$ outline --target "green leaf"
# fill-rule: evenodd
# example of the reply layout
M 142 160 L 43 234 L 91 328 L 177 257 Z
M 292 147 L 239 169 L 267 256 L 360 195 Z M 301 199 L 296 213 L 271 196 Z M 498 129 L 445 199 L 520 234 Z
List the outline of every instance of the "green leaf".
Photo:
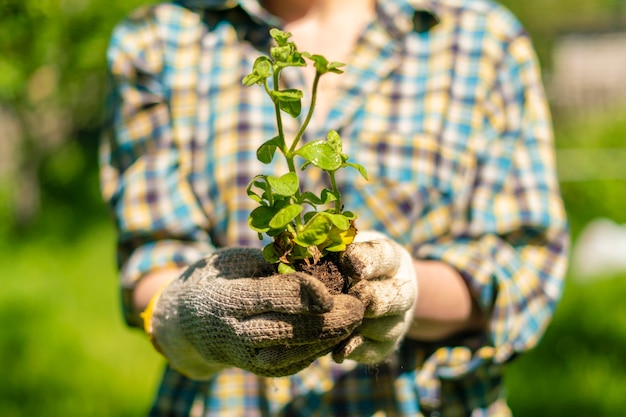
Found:
M 328 189 L 323 189 L 320 196 L 318 196 L 313 193 L 309 191 L 302 193 L 302 200 L 314 206 L 318 205 L 327 204 L 337 200 L 337 196 L 332 190 Z
M 289 60 L 289 65 L 292 66 L 298 67 L 302 67 L 307 65 L 305 60 L 300 52 L 294 51 L 292 55 Z
M 264 206 L 260 206 L 252 210 L 248 218 L 248 224 L 251 228 L 253 230 L 260 233 L 264 233 L 270 230 L 270 222 L 276 214 L 276 211 L 270 207 Z
M 280 109 L 284 111 L 293 117 L 299 116 L 301 109 L 301 99 L 303 95 L 302 91 L 295 89 L 286 89 L 288 90 L 276 91 L 271 91 L 270 93 L 273 101 L 278 103 Z
M 263 84 L 267 78 L 271 76 L 272 72 L 272 66 L 271 62 L 268 57 L 262 56 L 256 59 L 254 63 L 252 72 L 244 77 L 242 84 L 249 86 L 256 84 Z
M 271 163 L 277 148 L 280 147 L 280 137 L 276 136 L 262 144 L 257 150 L 256 154 L 259 161 L 265 164 Z
M 348 218 L 342 214 L 336 214 L 325 212 L 321 213 L 330 220 L 332 224 L 340 230 L 342 231 L 347 230 L 350 226 L 350 222 Z
M 338 200 L 340 197 L 339 193 L 332 191 L 334 190 L 327 189 L 323 189 L 321 194 L 321 198 L 323 202 L 323 204 L 327 204 L 334 201 Z
M 329 232 L 331 228 L 331 223 L 329 219 L 324 216 L 318 215 L 312 218 L 298 233 L 294 240 L 294 242 L 300 246 L 306 247 L 319 245 L 326 241 Z
M 288 67 L 302 67 L 306 66 L 306 62 L 303 58 L 301 53 L 297 51 L 294 44 L 290 44 L 293 48 L 291 53 L 289 56 L 283 57 L 285 59 L 277 60 L 275 64 L 278 69 L 282 69 Z
M 269 190 L 269 185 L 267 184 L 267 180 L 265 176 L 261 175 L 257 175 L 252 179 L 248 185 L 247 190 L 247 195 L 253 200 L 259 203 L 261 203 L 263 199 L 261 196 L 252 190 L 252 187 L 255 187 L 266 192 Z M 261 193 L 264 194 L 266 193 Z
M 333 62 L 329 63 L 325 56 L 303 52 L 303 56 L 304 56 L 313 62 L 317 73 L 321 74 L 325 74 L 329 72 L 339 74 L 344 72 L 338 68 L 345 66 L 345 64 L 338 62 Z
M 283 45 L 276 46 L 270 48 L 270 54 L 274 60 L 278 63 L 284 63 L 288 61 L 290 56 L 294 51 L 293 44 L 288 42 Z
M 278 265 L 278 271 L 280 274 L 284 274 L 293 273 L 297 271 L 291 266 L 287 264 L 280 262 Z
M 305 247 L 297 245 L 293 245 L 293 247 L 291 252 L 288 257 L 292 260 L 305 259 L 310 258 L 312 257 L 312 253 L 310 252 L 308 247 Z
M 265 56 L 259 56 L 255 61 L 253 65 L 253 73 L 257 74 L 260 78 L 266 79 L 272 75 L 272 66 L 271 62 L 269 58 Z
M 340 197 L 339 193 L 334 191 L 330 189 L 323 189 L 321 193 L 320 197 L 322 201 L 322 204 L 328 204 L 335 201 L 339 199 Z
M 328 60 L 323 56 L 315 54 L 306 54 L 305 56 L 312 61 L 313 61 L 316 71 L 321 74 L 325 74 L 328 70 Z
M 284 227 L 288 224 L 302 212 L 303 206 L 298 204 L 294 204 L 283 208 L 279 210 L 269 222 L 269 226 L 274 229 L 280 229 Z
M 279 46 L 284 46 L 292 35 L 290 32 L 285 32 L 280 30 L 276 28 L 272 28 L 269 32 L 270 36 L 274 39 Z
M 306 202 L 314 206 L 318 205 L 323 203 L 322 199 L 313 193 L 313 192 L 308 191 L 306 192 L 305 192 L 301 195 L 302 201 Z
M 342 140 L 340 136 L 337 131 L 333 130 L 330 130 L 327 135 L 327 140 L 328 144 L 332 147 L 334 151 L 341 155 L 342 152 Z
M 274 195 L 274 202 L 272 206 L 275 210 L 279 210 L 293 204 L 291 200 L 293 196 L 288 196 Z
M 290 196 L 295 195 L 299 188 L 299 180 L 297 174 L 290 172 L 280 177 L 268 176 L 267 180 L 272 189 L 274 193 L 283 196 Z
M 247 190 L 247 193 L 249 197 L 250 198 L 254 201 L 258 203 L 262 203 L 263 199 L 262 197 L 255 193 L 251 190 Z
M 260 77 L 256 74 L 248 74 L 243 78 L 242 83 L 243 85 L 247 86 L 251 86 L 260 83 Z
M 337 228 L 333 228 L 329 234 L 327 242 L 324 243 L 328 245 L 323 249 L 329 252 L 338 252 L 345 251 L 347 245 L 353 242 L 356 235 L 356 228 L 352 226 L 345 230 L 340 230 Z
M 279 108 L 291 116 L 295 118 L 299 116 L 302 110 L 301 103 L 300 101 L 279 101 Z
M 273 242 L 264 246 L 263 250 L 262 251 L 263 256 L 268 263 L 276 263 L 279 261 L 280 257 L 279 253 L 277 251 Z
M 333 148 L 325 141 L 315 141 L 306 144 L 296 151 L 295 153 L 303 158 L 310 163 L 326 171 L 334 171 L 341 167 L 342 160 L 339 154 L 333 150 Z
M 305 223 L 305 224 L 309 222 L 313 216 L 318 215 L 318 212 L 314 211 L 309 211 L 304 214 L 303 219 Z M 294 232 L 293 234 L 295 234 Z
M 331 72 L 336 74 L 340 74 L 344 72 L 344 71 L 340 69 L 340 67 L 344 67 L 346 64 L 340 62 L 332 61 L 328 66 L 328 72 Z
M 271 91 L 272 97 L 280 101 L 300 101 L 303 96 L 302 90 L 292 89 L 285 89 L 287 90 L 275 91 Z
M 357 169 L 358 171 L 364 179 L 369 180 L 368 175 L 366 169 L 362 165 L 354 163 L 344 162 L 344 164 L 343 165 Z

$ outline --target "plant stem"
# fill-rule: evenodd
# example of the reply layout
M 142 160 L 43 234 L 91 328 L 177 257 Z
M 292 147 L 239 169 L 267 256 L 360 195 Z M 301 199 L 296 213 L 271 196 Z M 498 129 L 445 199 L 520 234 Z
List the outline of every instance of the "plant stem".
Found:
M 338 198 L 335 201 L 335 214 L 339 214 L 342 213 L 342 207 L 341 194 L 339 191 L 336 183 L 335 174 L 336 171 L 328 171 L 328 174 L 330 179 L 332 190 Z
M 315 106 L 316 101 L 317 91 L 319 80 L 322 74 L 316 70 L 316 73 L 313 84 L 312 89 L 312 94 L 310 106 L 307 115 L 296 136 L 290 148 L 290 152 L 294 152 L 296 148 L 298 143 L 303 135 L 312 117 Z
M 287 162 L 289 172 L 297 173 L 294 160 L 293 151 L 293 144 L 290 150 L 288 149 L 285 138 L 280 107 L 278 101 L 274 102 L 278 133 L 280 139 L 281 145 L 280 149 Z M 280 69 L 276 68 L 273 74 L 274 91 L 279 91 L 279 79 Z M 294 195 L 294 199 L 299 203 L 301 199 L 301 194 L 299 188 Z M 303 219 L 298 216 L 296 222 L 302 225 Z M 269 88 L 266 87 L 268 92 L 269 94 Z
M 278 134 L 281 146 L 280 147 L 281 152 L 286 156 L 287 148 L 284 132 L 280 107 L 278 102 L 272 98 L 275 107 L 275 111 Z M 273 74 L 274 91 L 279 91 L 279 79 L 280 69 L 276 68 Z M 266 81 L 264 84 L 267 92 L 271 99 L 272 96 Z

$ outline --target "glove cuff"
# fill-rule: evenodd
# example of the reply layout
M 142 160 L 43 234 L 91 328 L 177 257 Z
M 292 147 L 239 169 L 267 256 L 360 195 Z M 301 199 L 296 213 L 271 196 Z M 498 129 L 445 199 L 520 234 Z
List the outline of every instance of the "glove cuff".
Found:
M 195 380 L 206 380 L 227 366 L 209 360 L 201 355 L 187 339 L 182 330 L 181 319 L 178 313 L 177 297 L 181 290 L 178 279 L 174 278 L 161 287 L 153 296 L 147 307 L 141 315 L 144 321 L 144 328 L 153 346 L 167 361 L 172 368 L 189 378 Z
M 143 322 L 143 328 L 145 332 L 148 336 L 150 341 L 156 350 L 163 355 L 163 352 L 156 340 L 153 333 L 153 320 L 154 310 L 157 303 L 165 288 L 175 279 L 171 279 L 164 283 L 155 293 L 151 298 L 146 308 L 140 315 Z

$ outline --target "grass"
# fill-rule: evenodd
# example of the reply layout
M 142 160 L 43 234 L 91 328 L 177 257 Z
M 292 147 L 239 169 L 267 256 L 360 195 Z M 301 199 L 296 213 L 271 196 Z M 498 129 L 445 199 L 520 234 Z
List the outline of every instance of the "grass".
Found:
M 582 284 L 571 281 L 567 283 L 564 296 L 553 321 L 538 347 L 513 362 L 507 372 L 507 389 L 509 393 L 509 401 L 515 416 L 622 416 L 626 415 L 626 372 L 626 354 L 626 305 L 623 301 L 623 296 L 626 292 L 626 275 L 595 280 L 592 284 Z
M 578 170 L 586 172 L 589 176 L 588 180 L 568 181 L 562 182 L 561 188 L 574 235 L 575 237 L 589 221 L 597 217 L 607 217 L 618 223 L 626 223 L 626 211 L 623 204 L 626 199 L 626 172 L 623 161 L 617 163 L 608 157 L 613 152 L 618 158 L 625 154 L 621 151 L 626 151 L 626 119 L 624 115 L 626 111 L 626 105 L 620 105 L 602 112 L 588 114 L 583 117 L 558 118 L 555 123 L 559 170 L 561 174 Z M 583 156 L 587 155 L 587 160 L 564 158 L 573 151 Z M 615 173 L 614 166 L 620 166 L 620 171 Z
M 3 374 L 0 380 L 0 415 L 4 417 L 65 416 L 135 416 L 144 415 L 153 395 L 163 362 L 140 332 L 129 330 L 123 322 L 119 308 L 117 280 L 114 269 L 113 234 L 109 227 L 96 225 L 78 236 L 73 242 L 63 242 L 50 235 L 12 245 L 5 242 L 0 251 L 0 274 L 3 278 L 0 294 L 0 364 Z

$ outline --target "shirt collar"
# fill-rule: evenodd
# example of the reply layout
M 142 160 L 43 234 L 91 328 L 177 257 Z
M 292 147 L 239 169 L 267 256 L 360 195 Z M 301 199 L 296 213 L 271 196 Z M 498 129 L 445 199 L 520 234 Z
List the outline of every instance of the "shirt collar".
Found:
M 412 31 L 425 32 L 438 23 L 436 7 L 436 0 L 378 0 L 376 6 L 380 20 L 394 36 L 400 36 Z M 223 10 L 231 9 L 239 6 L 247 12 L 250 16 L 263 22 L 270 26 L 280 26 L 280 20 L 266 11 L 260 4 L 258 0 L 178 0 L 179 4 L 192 8 Z
M 416 32 L 423 33 L 429 30 L 439 22 L 435 4 L 437 0 L 378 0 L 377 5 L 378 17 L 381 22 L 387 29 L 393 37 L 401 37 L 411 32 Z

